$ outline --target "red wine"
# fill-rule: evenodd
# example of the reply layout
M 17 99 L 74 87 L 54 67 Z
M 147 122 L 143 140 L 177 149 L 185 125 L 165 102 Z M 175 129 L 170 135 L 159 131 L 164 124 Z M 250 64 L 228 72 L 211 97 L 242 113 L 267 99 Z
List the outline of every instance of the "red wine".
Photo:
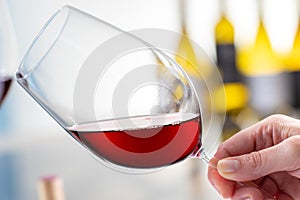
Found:
M 93 152 L 97 156 L 118 165 L 135 168 L 148 168 L 159 167 L 169 165 L 184 159 L 201 146 L 201 120 L 198 115 L 190 114 L 167 114 L 148 117 L 144 117 L 125 118 L 78 125 L 68 128 L 68 131 L 81 143 Z
M 1 105 L 7 93 L 12 81 L 12 78 L 8 76 L 1 76 L 0 74 L 0 105 Z

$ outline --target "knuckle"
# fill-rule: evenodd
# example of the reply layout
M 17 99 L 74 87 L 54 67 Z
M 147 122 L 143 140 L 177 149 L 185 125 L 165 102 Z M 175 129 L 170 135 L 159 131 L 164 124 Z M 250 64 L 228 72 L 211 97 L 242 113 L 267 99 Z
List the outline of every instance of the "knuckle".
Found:
M 267 117 L 266 120 L 272 121 L 276 121 L 285 119 L 287 117 L 285 115 L 281 114 L 274 114 L 272 115 Z
M 258 151 L 259 152 L 253 152 L 248 155 L 250 156 L 247 156 L 246 164 L 251 168 L 256 169 L 254 168 L 259 168 L 263 166 L 263 157 L 262 153 Z
M 266 124 L 270 124 L 274 127 L 280 127 L 278 128 L 283 129 L 285 126 L 286 116 L 281 114 L 276 114 L 272 115 L 266 118 Z
M 275 143 L 277 143 L 284 138 L 287 138 L 289 134 L 290 130 L 288 126 L 286 124 L 288 120 L 288 117 L 284 115 L 280 114 L 276 114 L 269 116 L 266 120 L 265 124 L 268 128 L 267 132 L 272 133 L 272 135 L 273 139 Z
M 277 127 L 282 130 L 286 128 L 285 127 L 286 116 L 281 114 L 274 114 L 276 115 L 271 115 L 271 116 L 267 118 L 267 123 L 271 124 L 273 127 Z

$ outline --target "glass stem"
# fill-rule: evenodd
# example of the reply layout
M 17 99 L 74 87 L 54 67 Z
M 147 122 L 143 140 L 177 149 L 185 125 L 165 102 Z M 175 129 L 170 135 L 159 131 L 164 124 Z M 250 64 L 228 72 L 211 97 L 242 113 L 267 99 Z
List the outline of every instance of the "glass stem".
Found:
M 218 159 L 217 159 L 214 157 L 209 156 L 206 152 L 202 146 L 200 149 L 195 152 L 192 156 L 192 158 L 199 158 L 211 167 L 215 169 L 217 169 L 217 167 Z

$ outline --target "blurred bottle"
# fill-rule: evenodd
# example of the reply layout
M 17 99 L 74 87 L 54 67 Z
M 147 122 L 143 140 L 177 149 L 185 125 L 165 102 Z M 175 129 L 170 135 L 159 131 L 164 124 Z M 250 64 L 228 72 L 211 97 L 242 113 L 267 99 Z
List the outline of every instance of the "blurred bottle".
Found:
M 209 61 L 205 59 L 201 59 L 201 66 L 198 61 L 200 55 L 196 55 L 196 53 L 193 46 L 193 42 L 190 40 L 188 32 L 186 23 L 187 19 L 187 8 L 188 0 L 178 0 L 178 6 L 179 10 L 178 14 L 179 18 L 180 30 L 181 35 L 179 35 L 177 47 L 176 51 L 173 55 L 169 55 L 182 67 L 182 69 L 189 74 L 189 78 L 193 83 L 193 85 L 197 91 L 202 91 L 204 86 L 203 81 L 203 77 L 208 73 L 208 69 Z M 167 76 L 166 70 L 166 66 L 162 65 L 158 69 L 158 74 L 159 80 L 163 83 L 170 83 L 166 85 L 172 85 L 173 99 L 174 97 L 179 104 L 183 97 L 183 85 L 179 83 L 179 81 Z M 160 97 L 161 105 L 170 112 L 171 111 L 178 111 L 175 105 L 168 105 L 165 96 L 170 95 L 170 91 L 160 91 Z M 203 102 L 207 100 L 204 94 L 199 97 L 204 106 L 207 104 Z M 183 77 L 181 80 L 184 84 L 185 79 Z M 202 114 L 205 108 L 207 107 L 203 106 Z M 208 116 L 204 115 L 203 118 L 205 118 Z M 202 52 L 196 52 L 200 54 L 204 52 Z M 158 61 L 159 65 L 160 63 L 159 59 Z M 208 113 L 207 111 L 203 113 Z
M 280 113 L 285 114 L 289 113 L 290 91 L 290 82 L 288 74 L 283 72 L 284 70 L 284 66 L 280 57 L 273 49 L 266 30 L 263 21 L 263 0 L 257 0 L 259 23 L 255 40 L 253 44 L 249 46 L 240 48 L 239 51 L 238 62 L 238 66 L 242 74 L 246 76 L 246 80 L 250 93 L 250 105 L 258 112 L 261 117 L 276 113 Z
M 211 81 L 212 73 L 212 64 L 213 64 L 208 56 L 204 51 L 197 46 L 192 46 L 196 44 L 189 38 L 189 34 L 187 26 L 188 4 L 191 1 L 185 0 L 179 0 L 179 16 L 180 28 L 181 36 L 178 41 L 178 45 L 174 59 L 189 75 L 195 89 L 200 94 L 198 97 L 201 105 L 202 121 L 205 125 L 211 118 L 211 107 L 207 91 L 206 84 L 210 84 L 207 82 Z M 178 85 L 175 91 L 175 95 L 178 99 L 182 98 L 182 89 L 180 85 Z M 204 125 L 204 129 L 206 128 Z
M 179 40 L 177 51 L 175 57 L 175 61 L 187 72 L 195 76 L 196 79 L 198 75 L 196 70 L 197 64 L 197 57 L 194 50 L 191 42 L 188 36 L 186 24 L 187 16 L 186 11 L 187 13 L 187 1 L 185 0 L 179 0 L 180 19 L 181 31 L 182 36 Z M 182 96 L 182 89 L 179 85 L 175 91 L 175 95 L 180 99 Z
M 288 72 L 289 72 L 291 81 L 291 88 L 292 98 L 291 100 L 292 112 L 289 114 L 293 116 L 293 117 L 300 118 L 300 17 L 298 17 L 298 24 L 297 29 L 295 33 L 295 36 L 292 49 L 291 50 L 286 56 L 285 54 L 285 58 L 284 62 Z M 298 11 L 298 16 L 300 16 L 300 1 L 297 1 Z
M 191 42 L 188 36 L 186 28 L 186 4 L 187 4 L 186 0 L 179 0 L 179 21 L 181 29 L 180 31 L 182 35 L 179 39 L 177 49 L 174 55 L 170 55 L 185 71 L 192 75 L 195 75 L 195 77 L 189 77 L 197 79 L 197 69 L 196 71 L 197 63 L 197 58 L 195 53 Z M 160 103 L 165 110 L 166 108 L 168 112 L 174 111 L 178 112 L 177 105 L 168 105 L 168 102 L 166 102 L 166 95 L 172 95 L 176 100 L 179 104 L 183 96 L 183 86 L 179 82 L 179 81 L 169 76 L 166 68 L 164 65 L 160 65 L 158 69 L 158 74 L 159 80 L 163 83 L 161 84 L 168 83 L 165 85 L 172 85 L 172 94 L 168 91 L 160 91 Z M 158 64 L 161 64 L 160 60 L 158 58 Z M 185 80 L 183 77 L 181 81 Z
M 237 68 L 236 59 L 236 50 L 234 40 L 234 28 L 232 24 L 229 20 L 226 15 L 226 1 L 220 0 L 219 2 L 221 14 L 220 18 L 215 27 L 216 52 L 217 58 L 217 64 L 220 70 L 223 75 L 223 78 L 226 96 L 226 117 L 222 137 L 223 141 L 227 139 L 240 130 L 244 127 L 246 122 L 248 123 L 249 119 L 251 118 L 250 114 L 251 109 L 247 106 L 248 102 L 248 95 L 249 97 L 247 86 L 243 82 L 243 78 Z
M 63 182 L 61 178 L 56 176 L 46 176 L 39 179 L 38 186 L 39 200 L 63 200 L 65 199 L 64 194 Z

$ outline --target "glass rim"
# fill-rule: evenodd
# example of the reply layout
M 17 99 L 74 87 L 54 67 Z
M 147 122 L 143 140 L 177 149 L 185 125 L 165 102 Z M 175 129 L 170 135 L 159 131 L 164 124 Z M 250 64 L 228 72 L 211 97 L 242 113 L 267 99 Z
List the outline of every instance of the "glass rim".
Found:
M 35 36 L 33 40 L 28 48 L 25 53 L 17 70 L 17 74 L 18 74 L 22 74 L 23 78 L 27 76 L 41 63 L 51 50 L 56 43 L 57 41 L 60 37 L 68 22 L 70 15 L 70 10 L 72 10 L 81 11 L 70 5 L 65 5 L 61 7 L 53 14 L 52 14 L 50 18 L 45 22 L 40 30 Z M 50 41 L 48 45 L 48 47 L 39 57 L 33 66 L 30 66 L 29 70 L 25 70 L 23 67 L 24 65 L 30 57 L 30 54 L 34 53 L 38 51 L 37 47 L 43 38 L 42 37 L 51 29 L 50 25 L 56 22 L 55 19 L 60 15 L 62 15 L 63 20 L 57 30 L 55 30 L 56 34 L 55 35 Z M 20 77 L 17 75 L 17 79 Z

